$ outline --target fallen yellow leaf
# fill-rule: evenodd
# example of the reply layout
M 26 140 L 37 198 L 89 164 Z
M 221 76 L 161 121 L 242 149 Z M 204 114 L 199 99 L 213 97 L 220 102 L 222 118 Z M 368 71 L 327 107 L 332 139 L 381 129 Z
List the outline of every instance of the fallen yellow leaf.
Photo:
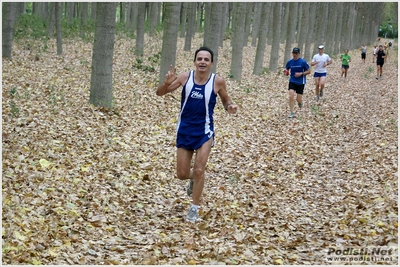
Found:
M 39 162 L 42 168 L 46 168 L 50 166 L 51 162 L 50 162 L 45 159 L 40 159 Z

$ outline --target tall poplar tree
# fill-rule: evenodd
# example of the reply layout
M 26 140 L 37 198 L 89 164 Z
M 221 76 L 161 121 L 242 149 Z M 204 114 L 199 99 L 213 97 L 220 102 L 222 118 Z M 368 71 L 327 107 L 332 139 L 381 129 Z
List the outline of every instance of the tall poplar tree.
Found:
M 11 58 L 12 56 L 12 44 L 14 28 L 14 24 L 16 15 L 16 7 L 17 3 L 11 2 L 6 2 L 8 3 L 3 3 L 3 8 L 2 29 L 2 55 L 7 58 Z
M 146 3 L 144 2 L 139 2 L 138 5 L 137 23 L 136 40 L 136 45 L 135 54 L 139 56 L 142 56 L 144 52 L 144 45 L 145 25 L 145 19 Z
M 258 36 L 258 41 L 256 51 L 255 61 L 253 70 L 253 74 L 260 75 L 262 74 L 264 58 L 264 56 L 267 40 L 267 23 L 269 19 L 268 15 L 271 4 L 270 2 L 263 2 L 261 8 L 262 8 L 261 15 L 260 26 Z
M 179 24 L 180 8 L 181 6 L 179 2 L 167 2 L 163 4 L 165 5 L 164 24 L 162 47 L 161 55 L 159 83 L 161 84 L 165 81 L 165 76 L 169 70 L 170 65 L 175 66 L 176 58 L 177 43 L 179 28 Z
M 195 31 L 195 25 L 196 3 L 194 2 L 192 2 L 188 4 L 188 10 L 187 14 L 188 24 L 186 33 L 185 38 L 184 51 L 190 51 L 191 49 L 192 38 L 194 37 Z
M 271 54 L 269 65 L 269 70 L 275 72 L 277 71 L 279 55 L 280 33 L 281 29 L 280 25 L 281 21 L 281 3 L 279 2 L 275 2 L 277 3 L 273 3 L 273 15 L 274 13 L 272 29 L 273 33 L 273 38 L 272 42 L 271 51 L 274 51 Z
M 57 51 L 57 55 L 62 55 L 63 51 L 62 44 L 62 3 L 60 2 L 56 2 L 55 7 L 55 15 L 56 31 L 56 35 Z
M 243 52 L 243 48 L 244 28 L 243 26 L 245 22 L 246 10 L 246 3 L 242 2 L 235 3 L 236 7 L 234 10 L 236 10 L 234 17 L 233 33 L 232 40 L 232 56 L 230 72 L 232 79 L 239 81 L 241 80 L 242 68 Z
M 262 6 L 263 3 L 261 2 L 255 2 L 254 5 L 253 21 L 251 34 L 252 38 L 251 41 L 251 45 L 252 47 L 256 47 L 257 45 L 257 38 L 259 31 L 261 18 Z
M 290 19 L 288 19 L 288 25 L 286 33 L 285 51 L 283 64 L 287 64 L 286 63 L 291 57 L 292 47 L 295 37 L 296 28 L 297 16 L 298 12 L 297 11 L 298 2 L 289 2 L 291 3 L 287 3 L 288 13 L 288 15 Z
M 110 108 L 112 107 L 112 83 L 113 65 L 114 45 L 116 22 L 116 14 L 117 2 L 99 2 L 97 5 L 97 11 L 96 26 L 94 40 L 92 60 L 92 67 L 90 89 L 90 97 L 89 102 L 95 106 Z
M 223 5 L 225 5 L 221 2 L 212 2 L 211 5 L 211 12 L 209 21 L 210 25 L 208 27 L 210 33 L 207 37 L 207 38 L 208 39 L 204 38 L 203 45 L 208 47 L 214 52 L 213 61 L 214 63 L 211 69 L 212 72 L 216 72 L 218 60 L 218 53 L 220 40 L 222 37 L 222 18 L 221 14 L 223 10 Z

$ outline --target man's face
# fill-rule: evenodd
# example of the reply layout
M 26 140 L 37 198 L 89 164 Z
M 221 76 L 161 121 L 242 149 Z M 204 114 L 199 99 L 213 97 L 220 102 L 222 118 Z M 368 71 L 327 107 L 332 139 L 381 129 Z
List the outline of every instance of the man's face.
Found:
M 199 71 L 208 71 L 211 67 L 213 64 L 213 62 L 211 62 L 211 54 L 207 51 L 199 51 L 197 54 L 196 58 L 194 64 L 195 62 L 196 69 Z
M 293 59 L 297 60 L 299 57 L 299 53 L 293 52 L 292 53 Z
M 319 54 L 323 54 L 324 50 L 323 48 L 318 48 Z

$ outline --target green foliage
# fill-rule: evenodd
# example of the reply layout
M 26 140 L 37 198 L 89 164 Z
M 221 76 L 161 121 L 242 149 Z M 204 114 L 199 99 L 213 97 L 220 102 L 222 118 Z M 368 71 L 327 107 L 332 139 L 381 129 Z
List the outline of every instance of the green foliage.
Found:
M 152 62 L 153 63 L 158 64 L 160 62 L 161 56 L 161 52 L 160 52 L 156 54 L 151 55 L 153 56 L 148 57 L 148 61 Z
M 312 114 L 317 115 L 321 115 L 320 108 L 320 106 L 316 105 L 310 105 L 310 107 Z
M 14 97 L 17 96 L 18 96 L 17 89 L 17 87 L 13 87 L 10 91 L 10 99 L 11 97 L 10 104 L 10 110 L 11 114 L 13 117 L 17 117 L 19 114 L 19 109 L 14 101 Z
M 14 37 L 17 39 L 20 39 L 28 37 L 35 39 L 43 39 L 48 37 L 47 34 L 47 26 L 45 22 L 39 17 L 35 15 L 28 14 L 24 14 L 20 16 L 19 16 L 15 25 L 15 33 Z
M 14 36 L 16 40 L 25 38 L 30 38 L 34 39 L 41 40 L 45 42 L 49 39 L 48 32 L 48 22 L 43 20 L 41 17 L 28 13 L 26 13 L 18 17 L 17 21 L 15 25 L 15 34 Z M 62 38 L 75 38 L 80 36 L 82 26 L 81 21 L 78 17 L 72 20 L 70 25 L 67 18 L 62 18 Z M 86 23 L 85 28 L 85 33 L 86 39 L 91 40 L 94 35 L 95 27 L 95 22 L 89 19 Z M 43 52 L 48 48 L 46 45 Z
M 116 34 L 121 34 L 129 38 L 134 39 L 136 37 L 134 33 L 129 29 L 126 28 L 126 24 L 125 23 L 117 22 L 116 27 Z
M 67 18 L 63 18 L 61 23 L 62 25 L 62 36 L 66 38 L 74 38 L 79 36 L 80 30 L 80 20 L 76 19 L 77 18 L 72 19 L 71 23 L 69 24 Z
M 154 54 L 148 57 L 147 60 L 149 64 L 150 65 L 145 65 L 142 57 L 140 57 L 136 58 L 136 62 L 133 66 L 137 69 L 144 70 L 142 71 L 149 72 L 155 72 L 155 65 L 159 65 L 160 63 L 161 56 L 161 52 L 156 53 L 158 54 Z
M 385 2 L 384 13 L 384 19 L 380 26 L 379 31 L 379 35 L 380 37 L 389 38 L 397 38 L 398 36 L 398 13 L 397 11 L 398 7 L 398 3 L 392 2 L 387 2 L 386 4 Z

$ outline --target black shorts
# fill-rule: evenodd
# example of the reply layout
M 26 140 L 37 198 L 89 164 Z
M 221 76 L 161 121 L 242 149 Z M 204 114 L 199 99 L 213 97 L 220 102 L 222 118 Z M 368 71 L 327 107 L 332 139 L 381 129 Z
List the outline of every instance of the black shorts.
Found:
M 343 65 L 342 63 L 342 68 L 345 69 L 349 69 L 349 65 Z
M 366 57 L 366 53 L 361 53 L 362 60 L 363 59 L 367 58 Z
M 384 63 L 384 61 L 378 61 L 376 62 L 377 66 L 383 67 Z
M 298 94 L 303 95 L 304 90 L 305 86 L 305 84 L 296 84 L 292 82 L 289 82 L 288 90 L 293 90 Z

